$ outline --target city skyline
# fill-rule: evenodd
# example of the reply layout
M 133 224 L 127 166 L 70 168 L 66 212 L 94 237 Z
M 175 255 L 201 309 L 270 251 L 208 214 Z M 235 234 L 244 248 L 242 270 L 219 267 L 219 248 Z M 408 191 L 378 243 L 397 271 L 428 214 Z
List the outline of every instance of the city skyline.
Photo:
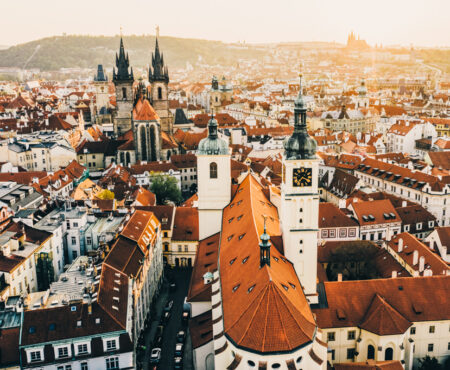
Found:
M 436 47 L 450 46 L 450 34 L 445 15 L 450 12 L 450 3 L 443 0 L 432 0 L 425 3 L 419 0 L 390 2 L 386 0 L 379 1 L 376 6 L 361 6 L 361 2 L 354 0 L 344 0 L 339 2 L 327 0 L 320 0 L 312 2 L 283 0 L 276 4 L 265 0 L 258 2 L 250 1 L 243 3 L 232 0 L 226 6 L 219 9 L 217 3 L 198 0 L 187 2 L 171 1 L 163 3 L 151 4 L 143 0 L 132 0 L 125 4 L 117 1 L 112 3 L 101 0 L 94 3 L 82 0 L 68 13 L 66 5 L 49 0 L 28 4 L 26 10 L 9 0 L 2 6 L 9 17 L 3 20 L 3 31 L 0 35 L 0 45 L 12 45 L 24 43 L 44 37 L 54 36 L 63 34 L 116 35 L 123 29 L 124 36 L 131 35 L 154 34 L 156 24 L 160 27 L 163 36 L 217 40 L 228 42 L 264 43 L 279 42 L 330 42 L 345 43 L 351 30 L 358 34 L 370 44 Z M 27 27 L 17 27 L 18 20 Z M 15 32 L 5 32 L 8 28 Z

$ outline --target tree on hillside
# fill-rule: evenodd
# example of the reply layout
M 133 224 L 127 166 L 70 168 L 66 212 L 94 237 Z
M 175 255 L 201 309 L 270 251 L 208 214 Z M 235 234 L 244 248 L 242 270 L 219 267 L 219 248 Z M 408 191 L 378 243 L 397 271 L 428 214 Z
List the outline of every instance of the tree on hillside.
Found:
M 435 357 L 431 357 L 427 355 L 427 356 L 423 357 L 425 358 L 419 359 L 419 370 L 441 370 L 443 369 L 442 366 Z
M 176 178 L 171 176 L 158 174 L 150 177 L 151 185 L 151 191 L 155 194 L 158 205 L 165 205 L 169 200 L 177 204 L 182 200 L 181 192 L 178 186 Z

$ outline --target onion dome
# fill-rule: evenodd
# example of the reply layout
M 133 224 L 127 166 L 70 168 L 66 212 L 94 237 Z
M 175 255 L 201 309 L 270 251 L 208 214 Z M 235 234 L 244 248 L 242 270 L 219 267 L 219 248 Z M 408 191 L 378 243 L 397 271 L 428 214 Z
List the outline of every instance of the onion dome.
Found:
M 306 120 L 306 106 L 302 92 L 302 77 L 300 74 L 300 86 L 299 93 L 295 101 L 294 114 L 295 122 L 293 135 L 284 141 L 285 157 L 287 160 L 304 159 L 312 159 L 316 158 L 316 152 L 317 142 L 311 137 L 310 137 L 307 131 Z
M 218 137 L 218 123 L 216 119 L 212 116 L 208 124 L 208 136 L 200 141 L 198 148 L 198 155 L 224 155 L 228 154 L 229 150 L 228 149 L 228 145 L 226 141 Z

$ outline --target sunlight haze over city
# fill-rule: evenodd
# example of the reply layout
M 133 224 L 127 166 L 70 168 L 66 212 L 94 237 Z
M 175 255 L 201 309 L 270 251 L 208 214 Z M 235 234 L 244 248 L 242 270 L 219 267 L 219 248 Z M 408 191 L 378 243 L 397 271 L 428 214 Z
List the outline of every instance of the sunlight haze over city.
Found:
M 305 41 L 323 41 L 345 43 L 348 33 L 353 30 L 371 45 L 409 45 L 441 47 L 450 45 L 448 18 L 450 11 L 450 0 L 382 0 L 375 2 L 355 0 L 312 0 L 246 1 L 230 0 L 226 2 L 200 0 L 155 2 L 147 0 L 112 1 L 100 0 L 93 1 L 81 0 L 71 4 L 70 12 L 66 2 L 49 0 L 19 2 L 7 0 L 2 2 L 2 11 L 9 16 L 2 20 L 1 30 L 13 30 L 13 32 L 0 32 L 0 45 L 12 45 L 62 33 L 73 34 L 111 35 L 119 33 L 122 25 L 124 35 L 137 34 L 153 34 L 157 23 L 160 27 L 161 35 L 218 40 L 229 42 L 243 41 L 253 43 Z

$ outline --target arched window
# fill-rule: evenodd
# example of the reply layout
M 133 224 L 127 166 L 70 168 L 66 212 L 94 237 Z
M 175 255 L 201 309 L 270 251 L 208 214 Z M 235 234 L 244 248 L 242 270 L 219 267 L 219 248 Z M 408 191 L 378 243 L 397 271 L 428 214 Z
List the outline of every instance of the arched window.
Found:
M 158 87 L 158 99 L 160 99 L 161 101 L 162 97 L 162 88 L 160 87 Z
M 211 162 L 213 163 L 210 163 L 210 178 L 213 179 L 217 179 L 218 175 L 217 164 L 215 162 Z
M 127 99 L 127 90 L 124 86 L 122 89 L 122 99 L 125 100 Z
M 387 349 L 386 347 L 385 354 L 385 361 L 389 361 L 393 360 L 393 349 L 389 347 Z
M 367 359 L 375 359 L 375 350 L 374 346 L 370 345 L 368 345 Z
M 147 141 L 146 130 L 145 126 L 141 126 L 139 130 L 140 130 L 140 133 L 141 159 L 146 161 L 147 159 L 148 161 L 147 154 Z
M 156 126 L 152 125 L 150 131 L 150 147 L 151 161 L 155 161 L 157 160 L 156 141 L 156 136 L 155 127 Z

